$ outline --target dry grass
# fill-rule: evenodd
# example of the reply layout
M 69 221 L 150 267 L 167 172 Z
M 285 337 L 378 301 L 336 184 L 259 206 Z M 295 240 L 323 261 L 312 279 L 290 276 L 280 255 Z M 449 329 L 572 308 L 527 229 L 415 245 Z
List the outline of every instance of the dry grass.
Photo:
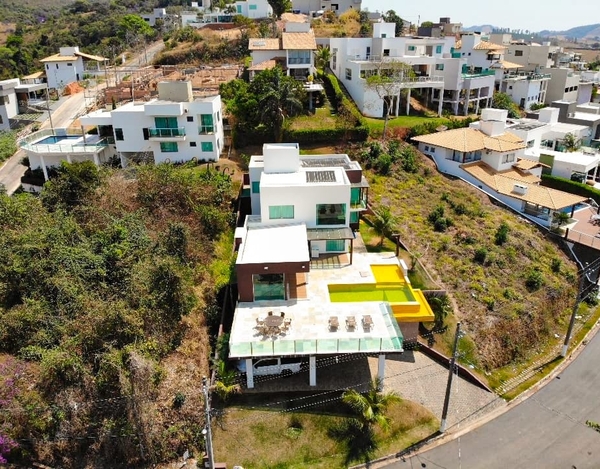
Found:
M 15 23 L 0 23 L 0 45 L 6 44 L 6 40 L 8 36 L 14 32 L 16 25 Z
M 332 116 L 329 107 L 323 107 L 315 109 L 315 115 L 298 116 L 290 120 L 290 124 L 289 126 L 290 130 L 305 130 L 332 129 L 337 128 L 338 120 L 335 116 Z
M 398 169 L 392 177 L 370 176 L 370 199 L 376 211 L 378 206 L 388 205 L 397 217 L 401 238 L 410 251 L 422 253 L 421 261 L 427 266 L 435 281 L 450 292 L 458 305 L 456 313 L 473 342 L 468 353 L 476 363 L 487 369 L 494 369 L 508 364 L 522 361 L 541 352 L 549 342 L 554 342 L 553 333 L 563 333 L 574 294 L 574 265 L 558 247 L 533 225 L 508 211 L 493 205 L 485 194 L 462 182 L 438 174 L 430 161 L 421 155 L 421 174 L 409 175 Z M 453 225 L 445 232 L 435 232 L 427 216 L 438 206 L 444 207 L 445 215 L 453 220 Z M 539 290 L 529 291 L 525 284 L 527 276 L 534 269 L 539 269 L 545 282 Z M 508 241 L 503 246 L 495 245 L 495 232 L 502 221 L 509 225 Z M 487 256 L 483 265 L 474 261 L 475 251 L 481 248 L 487 249 Z M 553 272 L 550 266 L 553 259 L 560 259 L 562 266 L 560 273 Z M 451 208 L 460 204 L 467 210 L 464 214 L 457 213 Z M 442 337 L 440 342 L 447 342 L 448 337 Z
M 214 428 L 214 448 L 217 461 L 226 462 L 229 468 L 235 465 L 256 468 L 304 468 L 325 469 L 343 467 L 344 446 L 328 437 L 328 430 L 344 420 L 338 404 L 335 414 L 296 413 L 292 414 L 259 409 L 229 408 L 222 428 Z M 404 448 L 434 432 L 437 425 L 435 417 L 424 407 L 409 401 L 404 401 L 390 409 L 389 414 L 393 421 L 391 431 L 383 437 L 377 456 L 381 456 Z

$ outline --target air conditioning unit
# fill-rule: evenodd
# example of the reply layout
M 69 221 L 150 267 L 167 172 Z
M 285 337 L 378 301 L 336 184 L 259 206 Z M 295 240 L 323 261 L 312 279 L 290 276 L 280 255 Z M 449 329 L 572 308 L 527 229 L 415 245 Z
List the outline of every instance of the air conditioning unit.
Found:
M 515 193 L 521 195 L 525 195 L 527 192 L 528 187 L 526 185 L 518 184 L 514 184 L 513 191 Z

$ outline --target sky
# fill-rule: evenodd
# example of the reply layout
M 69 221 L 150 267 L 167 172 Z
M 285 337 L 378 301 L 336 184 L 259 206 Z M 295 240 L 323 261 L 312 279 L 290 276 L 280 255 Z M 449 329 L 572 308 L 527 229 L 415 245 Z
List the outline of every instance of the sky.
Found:
M 413 23 L 418 23 L 420 14 L 420 22 L 427 21 L 438 22 L 440 17 L 450 17 L 452 22 L 460 22 L 465 27 L 476 25 L 490 24 L 495 26 L 534 31 L 548 30 L 566 30 L 573 27 L 596 23 L 600 23 L 600 9 L 596 0 L 503 0 L 498 2 L 482 0 L 460 0 L 456 1 L 442 0 L 414 0 L 405 2 L 396 0 L 362 0 L 362 8 L 371 11 L 385 12 L 392 9 L 404 19 Z

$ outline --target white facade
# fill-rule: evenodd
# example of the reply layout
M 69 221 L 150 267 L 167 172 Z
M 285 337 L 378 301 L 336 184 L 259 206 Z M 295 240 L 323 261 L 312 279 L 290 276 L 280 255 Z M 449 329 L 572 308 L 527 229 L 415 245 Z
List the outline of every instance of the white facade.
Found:
M 572 69 L 568 68 L 553 68 L 546 71 L 552 76 L 549 84 L 545 102 L 549 104 L 555 101 L 577 101 L 581 75 L 574 73 Z
M 10 119 L 18 114 L 18 105 L 15 87 L 19 85 L 19 78 L 0 81 L 0 131 L 6 130 L 10 130 Z
M 544 104 L 548 87 L 551 77 L 549 74 L 541 74 L 531 73 L 524 75 L 506 75 L 500 86 L 500 91 L 510 96 L 511 100 L 525 110 L 529 110 L 532 105 L 537 104 Z
M 273 13 L 272 7 L 270 5 L 267 0 L 246 0 L 242 1 L 235 1 L 236 14 L 244 16 L 251 19 L 257 19 L 266 18 L 270 17 Z
M 166 10 L 165 8 L 154 8 L 153 12 L 150 14 L 144 14 L 140 15 L 142 19 L 147 22 L 150 26 L 155 26 L 156 22 L 159 19 L 164 20 L 170 15 L 167 15 Z
M 505 53 L 505 57 L 508 61 L 519 64 L 523 66 L 523 70 L 540 72 L 555 65 L 555 59 L 557 52 L 560 52 L 561 48 L 557 46 L 553 46 L 548 41 L 542 44 L 532 43 L 512 42 L 507 45 Z
M 292 11 L 295 12 L 310 15 L 317 12 L 328 11 L 334 11 L 339 15 L 349 10 L 356 10 L 360 12 L 362 0 L 292 0 Z
M 61 89 L 70 83 L 82 80 L 87 69 L 96 71 L 100 69 L 100 64 L 108 60 L 108 59 L 83 53 L 79 51 L 79 47 L 61 47 L 58 54 L 39 60 L 43 64 L 49 88 L 57 89 Z
M 126 166 L 129 160 L 143 154 L 151 155 L 155 163 L 196 161 L 218 161 L 220 154 L 224 147 L 224 140 L 220 96 L 208 97 L 194 100 L 191 91 L 191 82 L 161 82 L 159 86 L 159 99 L 149 102 L 129 103 L 109 112 L 96 112 L 80 118 L 82 126 L 100 126 L 110 128 L 113 134 L 117 150 L 120 154 L 123 166 Z

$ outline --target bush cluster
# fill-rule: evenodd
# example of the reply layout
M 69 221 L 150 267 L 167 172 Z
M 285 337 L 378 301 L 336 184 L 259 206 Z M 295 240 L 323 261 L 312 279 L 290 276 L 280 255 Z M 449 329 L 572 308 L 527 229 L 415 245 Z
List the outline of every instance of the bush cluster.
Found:
M 563 178 L 549 175 L 542 174 L 542 185 L 548 187 L 574 194 L 590 198 L 600 204 L 600 190 L 596 189 L 593 187 L 584 183 L 578 182 Z

